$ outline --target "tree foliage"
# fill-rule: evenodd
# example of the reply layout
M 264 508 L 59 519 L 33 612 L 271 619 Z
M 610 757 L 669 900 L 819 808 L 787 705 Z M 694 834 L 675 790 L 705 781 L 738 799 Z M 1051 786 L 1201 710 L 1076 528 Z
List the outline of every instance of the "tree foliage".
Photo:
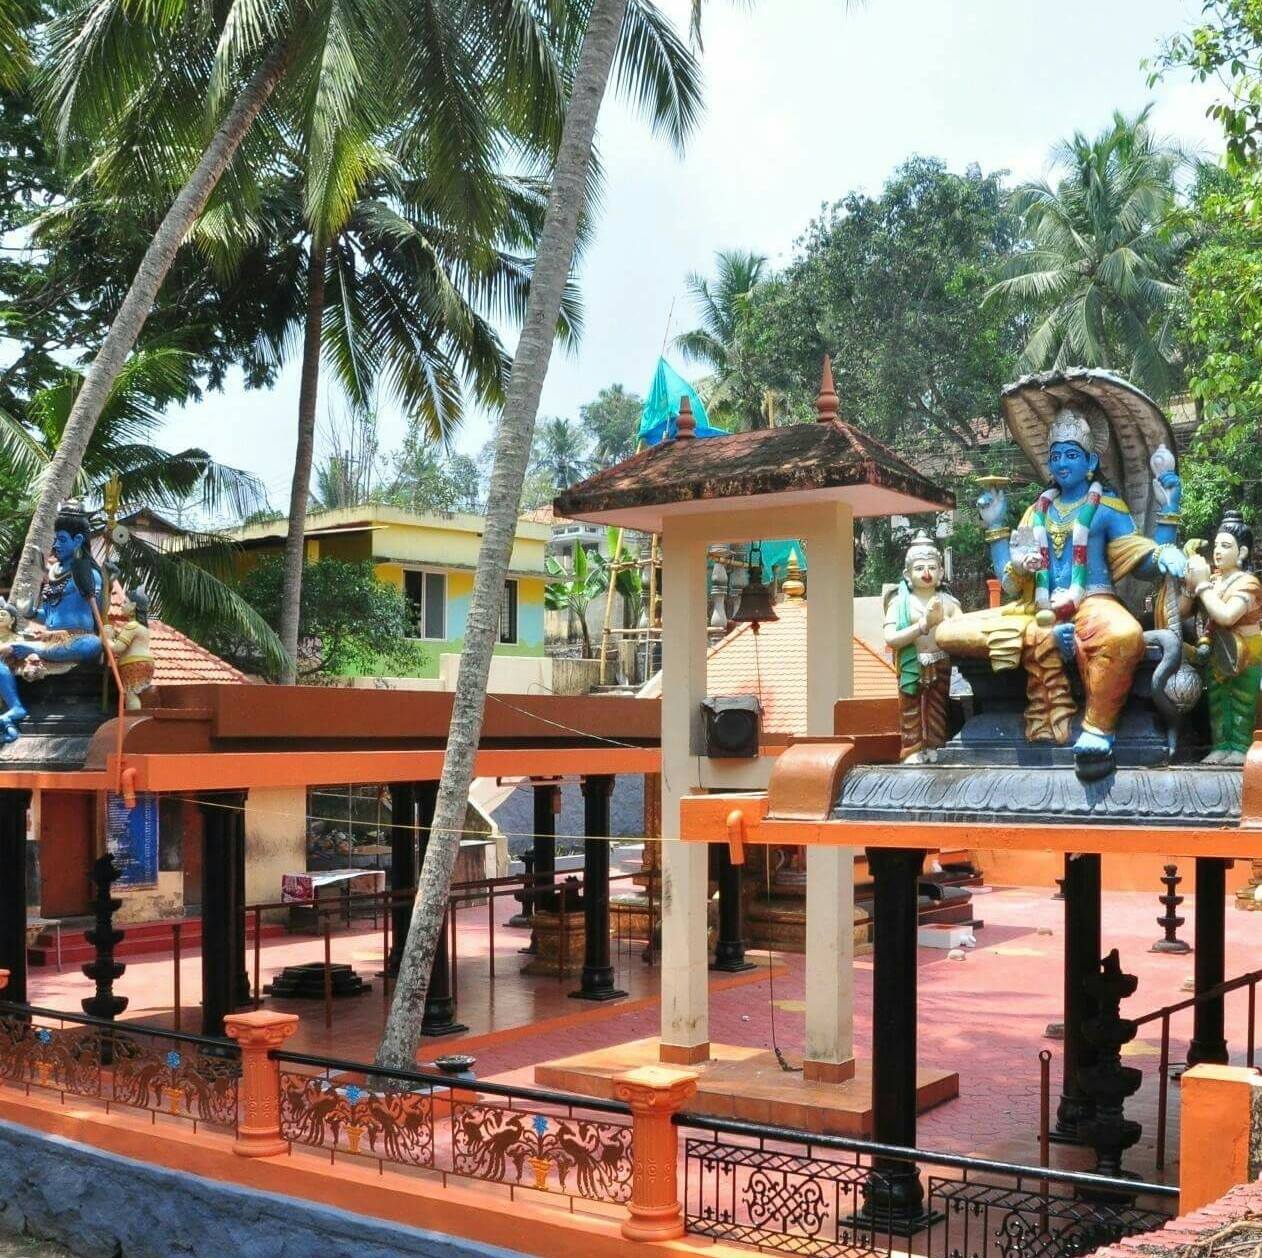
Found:
M 355 563 L 324 557 L 305 568 L 300 611 L 299 677 L 310 681 L 321 675 L 352 675 L 364 673 L 405 676 L 418 674 L 425 662 L 424 650 L 410 638 L 408 606 L 401 590 L 376 578 L 370 561 Z M 283 592 L 283 567 L 279 556 L 268 556 L 246 574 L 241 583 L 241 594 L 272 627 L 279 625 Z M 238 639 L 221 637 L 215 645 L 225 656 L 258 666 L 247 644 Z
M 771 388 L 787 400 L 789 418 L 811 418 L 823 354 L 831 352 L 842 416 L 915 458 L 928 450 L 974 445 L 973 418 L 996 413 L 998 391 L 1011 371 L 1021 317 L 981 305 L 1013 243 L 1014 224 L 1006 209 L 1001 177 L 972 168 L 960 176 L 935 159 L 913 157 L 896 171 L 877 198 L 851 192 L 812 224 L 798 244 L 797 258 L 779 275 L 764 280 L 753 291 L 737 335 L 742 357 L 739 391 L 750 399 Z
M 624 460 L 635 452 L 638 430 L 644 404 L 643 399 L 633 392 L 627 392 L 620 383 L 615 383 L 600 390 L 595 399 L 581 406 L 579 413 L 582 425 L 595 443 L 590 456 L 594 467 L 603 468 Z

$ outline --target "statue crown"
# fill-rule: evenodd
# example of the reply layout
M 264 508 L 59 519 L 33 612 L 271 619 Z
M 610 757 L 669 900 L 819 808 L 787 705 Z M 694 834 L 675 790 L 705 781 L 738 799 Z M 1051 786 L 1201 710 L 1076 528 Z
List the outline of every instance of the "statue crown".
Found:
M 1095 443 L 1090 423 L 1085 415 L 1072 407 L 1067 406 L 1061 408 L 1056 414 L 1048 430 L 1048 448 L 1059 442 L 1072 442 L 1078 444 L 1089 454 L 1095 453 Z

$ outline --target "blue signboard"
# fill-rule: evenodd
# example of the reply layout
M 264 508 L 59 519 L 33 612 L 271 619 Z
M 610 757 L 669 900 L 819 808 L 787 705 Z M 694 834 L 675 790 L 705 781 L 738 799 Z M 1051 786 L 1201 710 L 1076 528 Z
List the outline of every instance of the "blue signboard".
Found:
M 120 872 L 119 885 L 140 887 L 157 885 L 158 878 L 159 838 L 159 817 L 158 796 L 154 794 L 139 794 L 134 808 L 128 808 L 122 797 L 111 793 L 107 799 L 107 845 Z

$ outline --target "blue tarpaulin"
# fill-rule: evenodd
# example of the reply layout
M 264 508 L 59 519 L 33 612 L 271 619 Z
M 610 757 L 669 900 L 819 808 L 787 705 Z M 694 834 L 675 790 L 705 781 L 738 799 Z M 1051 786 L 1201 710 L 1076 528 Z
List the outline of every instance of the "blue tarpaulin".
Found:
M 640 443 L 651 447 L 666 439 L 675 439 L 677 422 L 682 396 L 688 395 L 696 426 L 695 435 L 699 438 L 727 435 L 726 430 L 710 425 L 704 404 L 694 388 L 663 358 L 659 358 L 652 384 L 643 409 L 637 436 Z

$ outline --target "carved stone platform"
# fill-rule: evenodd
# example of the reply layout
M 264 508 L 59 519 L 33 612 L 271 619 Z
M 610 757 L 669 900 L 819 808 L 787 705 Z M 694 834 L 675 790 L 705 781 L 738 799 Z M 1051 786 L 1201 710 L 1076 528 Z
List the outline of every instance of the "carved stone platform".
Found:
M 80 664 L 65 674 L 51 675 L 37 682 L 18 682 L 19 692 L 30 715 L 20 726 L 21 737 L 13 743 L 0 744 L 0 767 L 9 770 L 76 770 L 84 767 L 92 739 L 98 729 L 116 713 L 112 685 L 106 702 L 106 674 L 103 664 Z
M 945 822 L 1096 823 L 1118 825 L 1202 826 L 1215 822 L 1239 822 L 1243 779 L 1239 769 L 1210 766 L 1175 766 L 1162 769 L 1120 768 L 1103 780 L 1084 783 L 1070 766 L 1052 766 L 1035 771 L 1029 766 L 976 764 L 969 767 L 938 764 L 859 766 L 847 774 L 831 815 L 838 820 L 899 820 Z

